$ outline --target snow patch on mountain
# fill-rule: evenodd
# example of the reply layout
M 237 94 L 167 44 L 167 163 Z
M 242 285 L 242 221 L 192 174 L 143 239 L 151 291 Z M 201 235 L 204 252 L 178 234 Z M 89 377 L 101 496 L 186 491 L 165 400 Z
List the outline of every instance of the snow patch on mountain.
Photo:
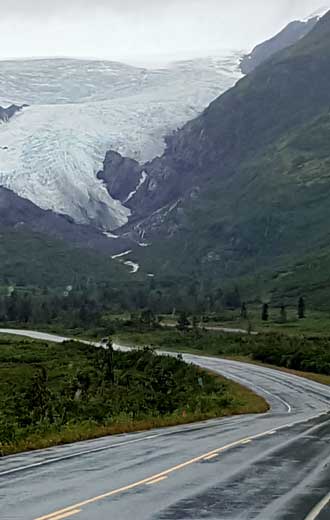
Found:
M 121 258 L 128 255 L 128 254 L 132 253 L 132 250 L 127 250 L 127 251 L 111 256 L 111 259 L 116 259 Z
M 140 268 L 139 264 L 136 263 L 131 261 L 125 261 L 124 264 L 125 265 L 129 267 L 131 267 L 131 273 L 134 274 L 138 272 Z
M 164 147 L 164 136 L 181 126 L 199 113 L 215 98 L 234 84 L 241 75 L 238 66 L 241 52 L 228 52 L 222 56 L 178 62 L 161 69 L 150 70 L 112 62 L 63 59 L 45 60 L 7 61 L 0 62 L 0 105 L 6 106 L 12 103 L 31 105 L 12 118 L 8 124 L 0 126 L 0 184 L 27 198 L 42 208 L 70 215 L 78 222 L 94 223 L 108 232 L 126 223 L 131 211 L 110 197 L 104 185 L 95 175 L 101 170 L 106 152 L 111 149 L 144 163 L 163 153 Z
M 119 235 L 116 235 L 110 232 L 104 231 L 103 233 L 107 238 L 116 239 L 120 238 Z
M 137 192 L 140 188 L 145 182 L 148 176 L 146 172 L 144 170 L 141 175 L 141 177 L 138 184 L 135 189 L 130 193 L 126 199 L 125 198 L 124 204 L 128 202 Z

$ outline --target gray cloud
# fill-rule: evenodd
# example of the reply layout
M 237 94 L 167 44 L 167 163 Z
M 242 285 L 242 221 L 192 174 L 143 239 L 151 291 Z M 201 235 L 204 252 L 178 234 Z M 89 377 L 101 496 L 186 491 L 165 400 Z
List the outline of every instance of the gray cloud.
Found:
M 2 0 L 0 14 L 0 58 L 26 56 L 59 55 L 108 57 L 112 59 L 128 59 L 143 55 L 154 54 L 184 55 L 190 53 L 202 53 L 215 48 L 248 48 L 271 35 L 289 21 L 297 17 L 304 17 L 319 7 L 323 0 L 55 0 Z

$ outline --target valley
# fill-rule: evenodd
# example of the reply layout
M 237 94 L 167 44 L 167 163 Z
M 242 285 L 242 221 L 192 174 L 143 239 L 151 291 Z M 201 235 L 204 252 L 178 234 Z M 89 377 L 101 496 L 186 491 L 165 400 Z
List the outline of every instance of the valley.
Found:
M 7 518 L 37 520 L 91 519 L 192 520 L 322 520 L 329 517 L 330 347 L 330 209 L 330 7 L 318 9 L 313 0 L 223 3 L 204 0 L 160 3 L 143 0 L 137 2 L 43 2 L 37 9 L 27 1 L 2 6 L 0 32 L 13 58 L 0 60 L 0 512 Z M 33 58 L 24 58 L 28 48 L 41 49 Z
M 178 62 L 151 69 L 104 61 L 58 59 L 2 62 L 0 69 L 0 104 L 5 105 L 11 99 L 17 104 L 28 104 L 0 127 L 0 181 L 2 185 L 0 214 L 5 243 L 9 233 L 40 234 L 49 240 L 61 241 L 61 249 L 89 249 L 97 272 L 99 262 L 126 270 L 127 285 L 139 274 L 139 280 L 157 279 L 158 286 L 180 279 L 186 293 L 192 285 L 206 297 L 213 279 L 217 280 L 212 293 L 233 291 L 237 285 L 246 300 L 257 301 L 265 297 L 278 304 L 284 299 L 296 299 L 302 291 L 308 294 L 312 305 L 324 306 L 324 284 L 329 279 L 327 230 L 325 225 L 328 158 L 325 135 L 327 131 L 327 75 L 323 74 L 327 53 L 327 33 L 317 29 L 327 25 L 327 15 L 320 21 L 321 11 L 304 20 L 295 22 L 245 56 L 241 51 L 228 51 L 219 56 Z M 257 54 L 264 63 L 257 63 L 242 80 L 246 61 L 252 62 Z M 323 39 L 324 55 L 320 56 L 312 39 Z M 267 108 L 274 98 L 272 110 L 260 110 L 260 104 Z M 8 280 L 15 285 L 12 269 Z M 307 106 L 302 91 L 310 98 Z M 119 256 L 130 250 L 124 261 Z M 297 246 L 291 250 L 292 236 Z

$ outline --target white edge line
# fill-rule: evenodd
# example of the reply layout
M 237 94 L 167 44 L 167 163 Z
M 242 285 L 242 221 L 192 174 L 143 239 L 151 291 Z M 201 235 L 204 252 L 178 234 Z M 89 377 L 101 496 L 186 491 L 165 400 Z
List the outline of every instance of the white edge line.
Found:
M 63 461 L 73 459 L 73 458 L 91 454 L 109 450 L 115 448 L 132 444 L 137 443 L 155 438 L 161 435 L 159 434 L 152 435 L 146 436 L 140 439 L 136 439 L 129 441 L 124 442 L 83 451 L 57 457 L 35 463 L 29 465 L 17 467 L 0 473 L 0 477 L 6 476 L 13 473 L 25 471 L 38 467 L 44 466 Z
M 159 433 L 161 434 L 150 435 L 143 438 L 116 444 L 110 446 L 97 448 L 76 453 L 43 461 L 37 463 L 8 470 L 0 473 L 0 477 L 32 469 L 36 467 L 40 467 L 59 462 L 90 454 L 108 450 L 114 448 L 136 443 L 165 435 L 165 433 Z M 328 414 L 328 410 L 321 413 L 306 419 L 306 418 L 282 425 L 275 429 L 268 430 L 264 432 L 249 437 L 249 441 L 255 440 L 275 433 L 280 430 L 292 427 L 298 424 L 304 424 Z M 215 449 L 214 452 L 218 452 L 220 453 L 229 449 L 243 444 L 247 439 L 243 438 L 228 445 Z
M 320 503 L 315 506 L 314 508 L 308 515 L 305 519 L 306 520 L 316 520 L 319 515 L 325 508 L 329 503 L 330 501 L 330 493 L 327 493 L 329 494 L 325 496 Z

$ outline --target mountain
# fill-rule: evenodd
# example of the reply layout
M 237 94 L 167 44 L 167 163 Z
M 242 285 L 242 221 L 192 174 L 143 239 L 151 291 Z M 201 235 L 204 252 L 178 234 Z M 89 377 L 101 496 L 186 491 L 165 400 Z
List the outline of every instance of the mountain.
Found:
M 154 70 L 106 61 L 60 59 L 46 60 L 0 61 L 0 105 L 6 106 L 11 103 L 31 105 L 17 117 L 12 118 L 8 125 L 0 125 L 0 185 L 11 190 L 42 208 L 69 215 L 78 223 L 91 224 L 108 231 L 126 223 L 131 212 L 124 202 L 130 192 L 123 199 L 122 203 L 116 200 L 117 192 L 111 197 L 98 174 L 102 169 L 106 152 L 110 150 L 143 163 L 163 153 L 165 136 L 200 113 L 210 101 L 233 85 L 241 75 L 239 68 L 240 52 L 231 52 L 218 57 L 178 62 Z
M 81 247 L 98 251 L 101 253 L 114 254 L 120 251 L 123 247 L 127 249 L 132 245 L 128 240 L 108 237 L 104 233 L 89 225 L 76 224 L 71 217 L 54 213 L 50 210 L 43 210 L 28 200 L 21 197 L 8 189 L 0 187 L 0 224 L 2 228 L 30 233 L 38 233 L 57 240 L 62 240 L 68 243 L 73 247 Z
M 54 213 L 49 210 L 43 210 L 26 199 L 20 197 L 6 188 L 0 188 L 0 286 L 14 285 L 63 288 L 68 284 L 84 282 L 89 279 L 97 283 L 125 283 L 139 280 L 128 255 L 122 260 L 115 255 L 133 248 L 134 244 L 127 238 L 106 234 L 88 225 L 76 224 L 71 217 Z
M 323 271 L 316 266 L 326 265 L 326 258 L 330 258 L 329 210 L 330 180 L 329 174 L 330 154 L 328 144 L 330 128 L 330 12 L 319 21 L 311 32 L 292 46 L 278 53 L 213 102 L 201 115 L 170 136 L 164 155 L 143 166 L 148 178 L 132 200 L 140 199 L 140 218 L 124 228 L 125 233 L 142 237 L 151 246 L 139 252 L 139 257 L 144 266 L 160 274 L 182 273 L 220 285 L 243 282 L 256 295 L 268 290 L 282 298 L 281 287 L 286 287 L 286 292 L 293 295 L 304 289 L 301 284 L 303 279 L 308 291 L 320 293 L 320 287 L 325 287 L 324 276 L 330 281 L 330 270 Z M 152 213 L 145 214 L 145 204 Z
M 179 293 L 183 285 L 195 294 L 205 292 L 215 297 L 223 289 L 239 286 L 244 298 L 280 302 L 297 298 L 303 291 L 315 305 L 325 305 L 330 284 L 330 234 L 328 229 L 330 184 L 330 153 L 328 144 L 330 129 L 330 12 L 303 37 L 294 44 L 276 53 L 210 104 L 205 110 L 178 129 L 173 125 L 164 141 L 162 154 L 131 153 L 128 148 L 139 133 L 151 104 L 133 116 L 127 110 L 137 98 L 132 93 L 124 99 L 129 121 L 125 131 L 129 138 L 124 148 L 111 147 L 93 166 L 93 184 L 87 184 L 87 200 L 79 196 L 79 181 L 85 186 L 84 170 L 68 170 L 65 179 L 42 158 L 39 171 L 31 161 L 31 176 L 21 175 L 22 191 L 31 190 L 32 195 L 23 197 L 3 189 L 0 193 L 0 222 L 7 222 L 4 244 L 9 244 L 8 234 L 14 233 L 14 245 L 8 251 L 20 251 L 25 236 L 50 234 L 52 229 L 59 230 L 50 237 L 84 256 L 85 251 L 78 249 L 86 236 L 92 250 L 85 254 L 94 256 L 88 268 L 97 270 L 95 249 L 105 248 L 98 259 L 103 266 L 106 255 L 114 257 L 109 266 L 135 270 L 140 265 L 145 273 L 153 274 L 155 284 L 160 280 L 173 284 Z M 76 124 L 75 104 L 80 111 L 88 112 L 83 89 L 77 102 L 38 106 L 35 113 L 68 110 Z M 62 204 L 60 213 L 70 206 L 70 218 L 44 209 L 40 201 L 46 192 L 57 208 L 57 195 Z M 32 111 L 31 106 L 0 128 L 0 143 L 3 127 L 14 140 L 18 137 L 16 124 Z M 126 217 L 120 218 L 112 205 L 112 227 L 117 224 L 116 237 L 105 231 L 110 201 L 115 201 Z M 0 178 L 8 164 L 16 172 L 16 155 L 12 154 L 7 162 L 1 162 Z M 42 249 L 34 246 L 33 255 L 48 252 L 43 239 Z M 81 153 L 87 155 L 91 152 L 85 141 L 81 140 Z M 95 193 L 95 186 L 102 187 L 103 206 Z M 76 150 L 76 130 L 71 135 L 72 150 Z M 85 213 L 85 218 L 77 218 L 76 208 Z M 54 179 L 54 193 L 50 191 L 49 179 Z M 99 103 L 104 107 L 106 102 L 93 100 L 93 109 Z M 38 208 L 29 200 L 38 196 Z M 63 130 L 63 144 L 67 145 L 68 136 Z M 71 164 L 68 154 L 62 168 Z M 44 127 L 55 131 L 50 121 Z M 76 224 L 81 220 L 94 225 Z M 1 197 L 5 200 L 1 214 Z M 64 185 L 58 190 L 59 178 Z M 20 221 L 26 222 L 21 232 Z M 182 67 L 191 71 L 186 62 Z M 104 231 L 94 230 L 97 225 Z M 143 93 L 144 102 L 149 98 Z M 208 69 L 205 77 L 210 78 Z
M 63 294 L 67 286 L 72 285 L 89 287 L 90 294 L 95 285 L 108 284 L 113 287 L 138 280 L 137 275 L 132 276 L 127 266 L 122 265 L 118 262 L 109 260 L 109 255 L 85 247 L 81 244 L 74 244 L 40 233 L 33 232 L 26 228 L 19 228 L 14 229 L 3 226 L 0 222 L 0 284 L 2 292 L 12 286 L 27 288 L 40 288 L 45 287 L 58 290 Z
M 306 20 L 297 20 L 290 23 L 282 30 L 272 38 L 256 46 L 251 53 L 243 57 L 240 64 L 241 71 L 245 74 L 248 74 L 255 70 L 261 64 L 266 61 L 276 53 L 296 43 L 310 32 L 315 27 L 321 16 L 316 15 Z

